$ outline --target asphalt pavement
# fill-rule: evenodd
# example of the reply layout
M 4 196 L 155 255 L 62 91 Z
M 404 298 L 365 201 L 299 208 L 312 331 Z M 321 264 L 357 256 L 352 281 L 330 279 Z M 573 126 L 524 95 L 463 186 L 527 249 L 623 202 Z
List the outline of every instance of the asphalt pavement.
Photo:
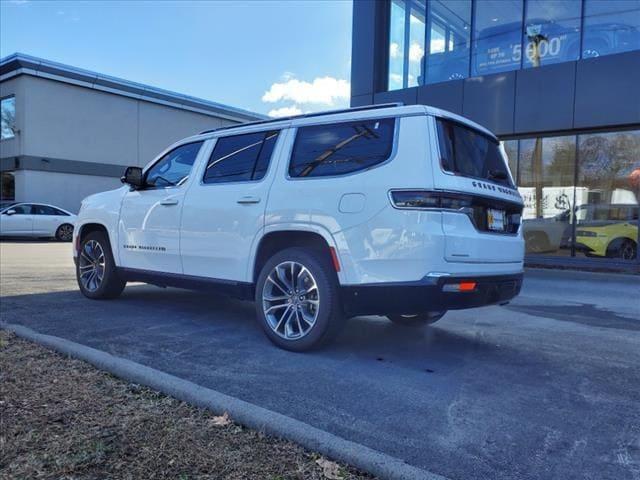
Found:
M 522 294 L 509 305 L 449 313 L 434 326 L 416 330 L 397 327 L 381 317 L 361 317 L 350 320 L 334 345 L 314 353 L 296 354 L 276 349 L 256 325 L 253 304 L 193 292 L 131 284 L 117 301 L 91 301 L 81 296 L 75 284 L 70 244 L 5 242 L 0 243 L 0 318 L 3 322 L 23 325 L 41 333 L 58 336 L 137 362 L 295 419 L 452 479 L 547 479 L 640 480 L 640 276 L 545 270 L 527 270 Z

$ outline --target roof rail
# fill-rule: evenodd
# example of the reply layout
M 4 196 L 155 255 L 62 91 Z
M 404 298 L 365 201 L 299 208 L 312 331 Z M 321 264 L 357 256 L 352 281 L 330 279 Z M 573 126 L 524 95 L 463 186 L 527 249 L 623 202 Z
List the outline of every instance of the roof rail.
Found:
M 254 121 L 245 123 L 225 126 L 200 132 L 200 135 L 235 128 L 273 123 L 283 121 L 304 118 L 308 118 L 333 114 L 359 111 L 364 110 L 371 110 L 394 107 L 403 106 L 404 102 L 395 102 L 393 103 L 389 103 L 363 106 L 341 109 L 326 111 L 304 114 L 282 117 L 265 120 Z

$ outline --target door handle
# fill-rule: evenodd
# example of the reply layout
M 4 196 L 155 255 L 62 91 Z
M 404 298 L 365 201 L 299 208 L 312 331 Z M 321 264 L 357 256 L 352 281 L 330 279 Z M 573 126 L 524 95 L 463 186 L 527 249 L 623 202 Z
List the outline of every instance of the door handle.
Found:
M 244 196 L 237 200 L 238 205 L 239 204 L 256 204 L 260 202 L 262 200 L 258 197 L 252 196 Z
M 165 199 L 160 202 L 160 205 L 167 206 L 173 206 L 178 204 L 178 200 L 173 198 L 167 198 L 169 199 Z

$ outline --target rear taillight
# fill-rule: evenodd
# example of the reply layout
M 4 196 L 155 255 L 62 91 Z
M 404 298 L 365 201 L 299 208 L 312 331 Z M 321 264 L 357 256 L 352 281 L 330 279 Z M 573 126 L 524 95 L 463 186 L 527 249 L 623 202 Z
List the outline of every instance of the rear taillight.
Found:
M 408 208 L 413 209 L 420 208 L 458 210 L 472 207 L 472 197 L 461 194 L 446 192 L 422 191 L 396 190 L 391 192 L 391 199 L 394 206 L 398 208 Z

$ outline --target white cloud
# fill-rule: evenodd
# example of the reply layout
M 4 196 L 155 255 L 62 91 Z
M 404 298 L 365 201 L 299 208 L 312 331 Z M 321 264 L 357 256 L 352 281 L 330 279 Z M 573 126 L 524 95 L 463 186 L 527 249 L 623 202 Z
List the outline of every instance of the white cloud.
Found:
M 424 54 L 424 50 L 419 43 L 413 43 L 410 45 L 409 52 L 409 57 L 410 61 L 415 62 L 420 62 Z
M 393 58 L 398 58 L 400 54 L 400 47 L 398 43 L 394 42 L 393 41 L 390 45 L 390 57 Z
M 272 84 L 269 90 L 262 96 L 262 101 L 270 103 L 289 100 L 299 104 L 305 104 L 309 103 L 313 104 L 334 105 L 335 100 L 340 101 L 348 100 L 350 96 L 350 85 L 348 81 L 327 76 L 325 77 L 317 77 L 311 82 L 303 81 L 293 78 L 288 79 L 286 82 Z
M 297 105 L 292 105 L 292 106 L 273 109 L 268 112 L 268 116 L 275 118 L 284 117 L 288 116 L 299 115 L 303 113 L 301 109 Z

